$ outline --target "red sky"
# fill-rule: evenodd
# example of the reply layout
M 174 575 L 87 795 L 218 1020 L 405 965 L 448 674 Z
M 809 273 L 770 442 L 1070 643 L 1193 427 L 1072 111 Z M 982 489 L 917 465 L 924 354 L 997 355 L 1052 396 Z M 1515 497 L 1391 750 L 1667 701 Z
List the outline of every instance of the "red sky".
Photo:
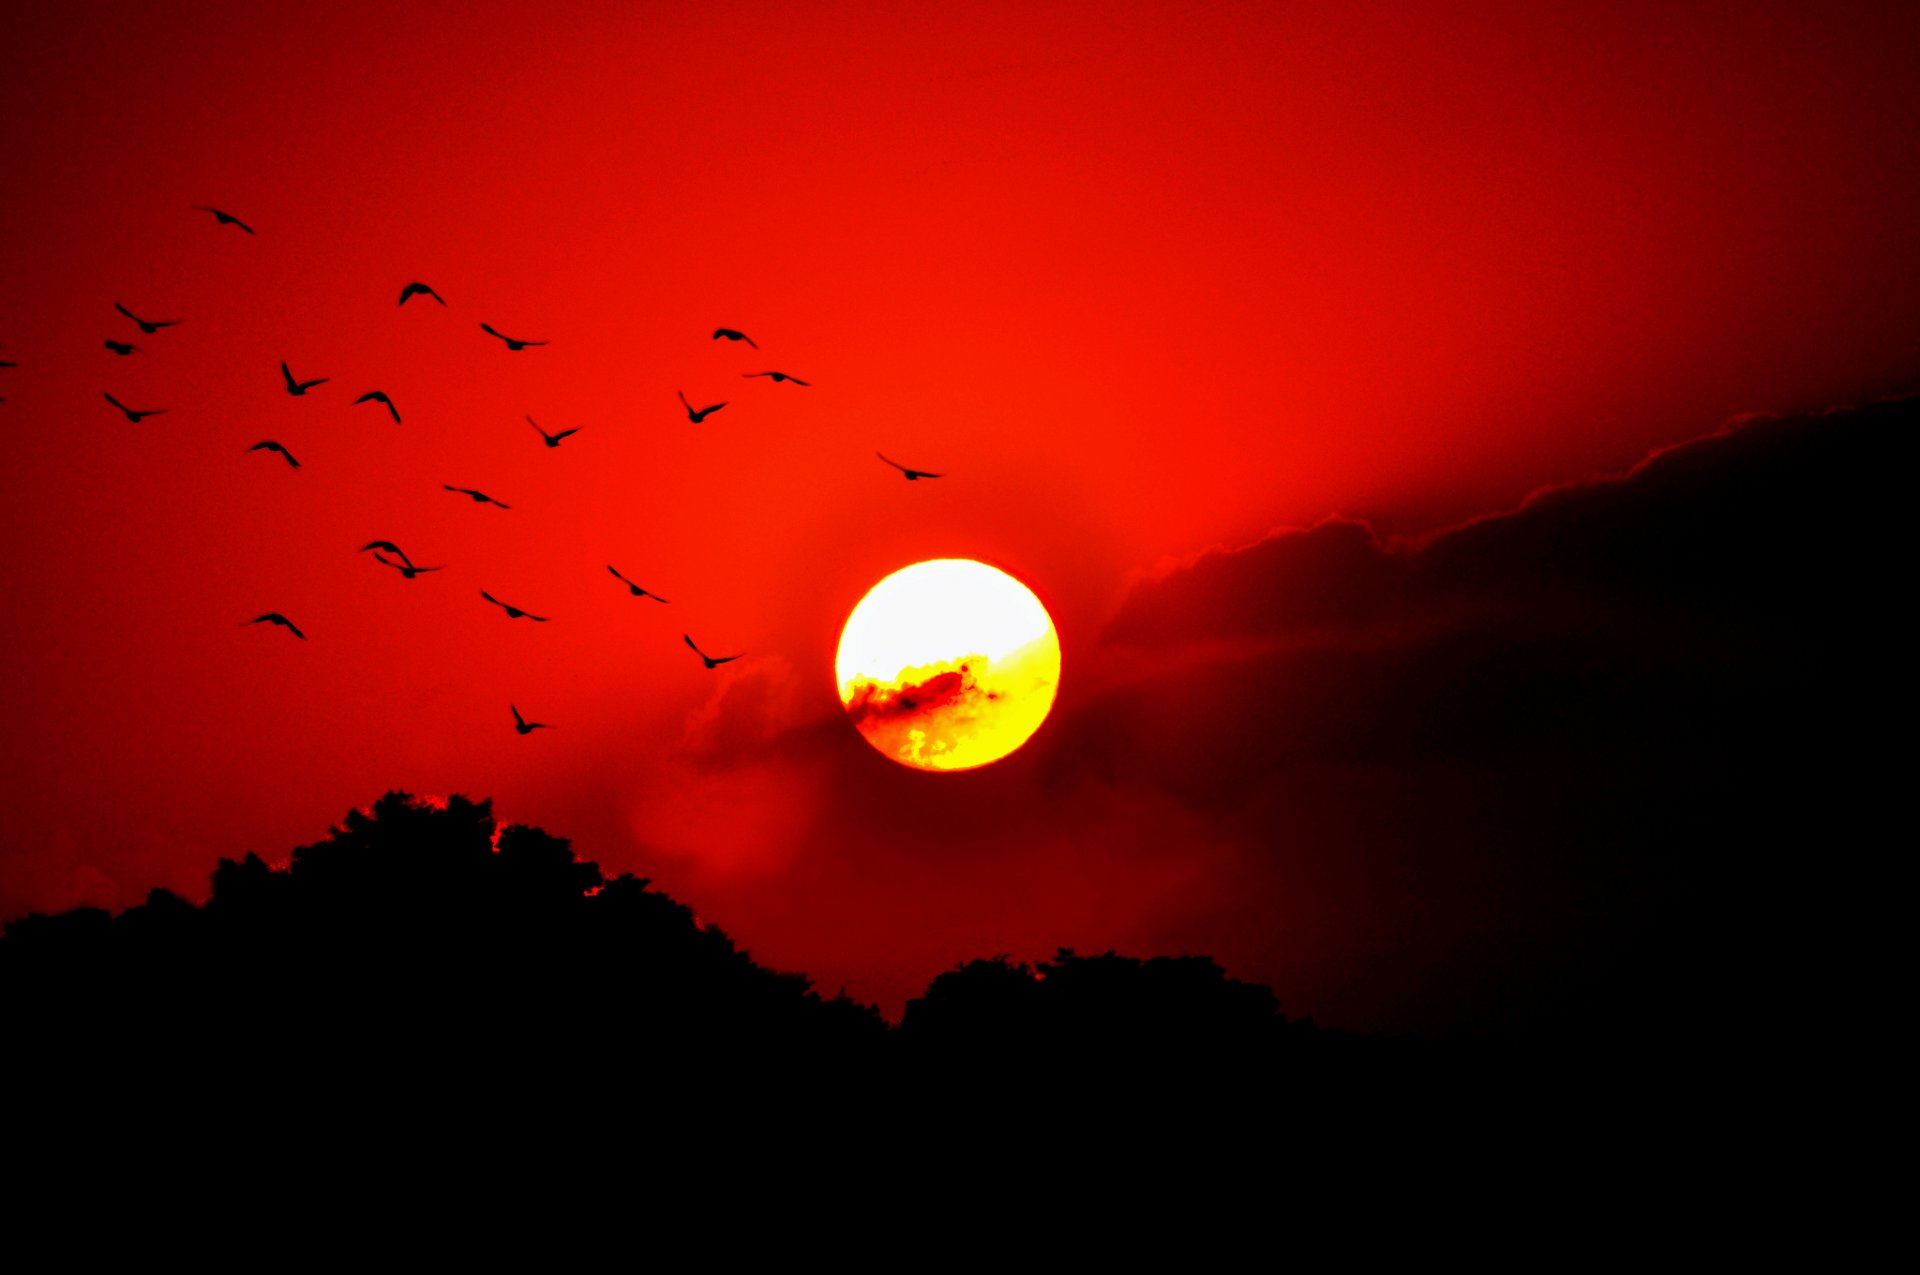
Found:
M 388 788 L 493 797 L 503 818 L 546 826 L 610 869 L 644 872 L 766 959 L 897 1010 L 901 999 L 963 956 L 1180 945 L 1224 952 L 1235 975 L 1293 979 L 1282 1000 L 1392 1023 L 1390 1007 L 1343 991 L 1393 952 L 1314 946 L 1344 919 L 1294 906 L 1279 947 L 1219 893 L 1248 848 L 1244 828 L 1141 785 L 1076 772 L 1065 724 L 1139 670 L 1100 636 L 1135 582 L 1200 551 L 1343 513 L 1410 534 L 1516 504 L 1536 486 L 1619 469 L 1742 411 L 1807 409 L 1917 388 L 1920 15 L 1910 5 L 960 5 L 324 5 L 74 6 L 28 2 L 0 11 L 0 360 L 0 426 L 9 442 L 0 645 L 8 738 L 0 912 L 139 900 L 155 884 L 200 897 L 215 855 L 283 854 Z M 831 656 L 843 618 L 871 583 L 915 559 L 978 556 L 1025 578 L 1054 610 L 1065 652 L 1060 720 L 1007 763 L 965 775 L 917 775 L 885 763 L 836 717 Z M 449 569 L 408 583 L 353 550 L 378 537 Z M 327 383 L 299 400 L 281 390 L 280 360 Z M 609 562 L 673 602 L 632 600 L 604 572 Z M 239 622 L 270 609 L 291 615 L 311 640 Z M 709 674 L 679 642 L 749 655 Z M 949 475 L 907 485 L 873 451 Z M 475 507 L 439 485 L 482 487 L 514 508 Z M 142 337 L 112 305 L 182 325 Z M 479 589 L 553 619 L 509 623 Z M 479 322 L 550 345 L 509 354 Z M 692 427 L 674 397 L 731 405 Z M 100 396 L 168 413 L 129 426 Z M 192 204 L 225 207 L 259 234 L 218 226 Z M 740 378 L 771 367 L 809 379 L 810 389 Z M 507 704 L 559 729 L 517 737 Z M 582 431 L 550 452 L 525 424 Z M 760 352 L 707 338 L 722 324 L 752 334 Z M 393 303 L 418 278 L 449 302 Z M 387 390 L 405 424 L 352 398 Z M 1244 722 L 1219 748 L 1268 747 Z M 304 467 L 244 448 L 280 439 Z

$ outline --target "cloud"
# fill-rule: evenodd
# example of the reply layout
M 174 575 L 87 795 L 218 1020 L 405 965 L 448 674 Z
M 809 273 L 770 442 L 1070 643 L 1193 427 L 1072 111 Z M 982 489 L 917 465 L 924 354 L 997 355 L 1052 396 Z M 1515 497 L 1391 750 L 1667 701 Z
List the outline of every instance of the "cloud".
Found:
M 866 680 L 855 683 L 846 710 L 856 727 L 871 722 L 896 722 L 912 719 L 933 719 L 976 707 L 998 695 L 980 686 L 975 670 L 987 668 L 986 657 L 975 654 L 926 668 L 906 670 L 901 676 L 907 679 L 897 686 Z
M 1483 619 L 1512 624 L 1522 612 L 1536 624 L 1583 623 L 1597 610 L 1625 606 L 1702 616 L 1717 609 L 1734 616 L 1767 610 L 1782 596 L 1807 592 L 1832 597 L 1861 550 L 1860 531 L 1889 515 L 1898 477 L 1879 458 L 1911 451 L 1913 399 L 1810 416 L 1741 415 L 1711 435 L 1656 451 L 1627 472 L 1541 488 L 1512 510 L 1489 514 L 1422 537 L 1382 540 L 1363 522 L 1336 518 L 1304 530 L 1283 529 L 1244 549 L 1214 549 L 1130 591 L 1106 630 L 1109 643 L 1150 647 L 1226 637 L 1295 638 L 1316 633 L 1347 646 L 1372 625 L 1425 634 L 1433 624 Z
M 1818 889 L 1806 856 L 1858 835 L 1898 782 L 1874 737 L 1905 656 L 1895 603 L 1910 572 L 1904 547 L 1919 403 L 1911 399 L 1816 416 L 1742 418 L 1711 435 L 1654 453 L 1626 473 L 1541 489 L 1515 508 L 1416 539 L 1384 540 L 1352 520 L 1277 532 L 1246 548 L 1212 550 L 1131 589 L 1104 635 L 1103 650 L 1131 670 L 1063 719 L 1049 777 L 1065 792 L 1091 775 L 1114 790 L 1158 789 L 1240 837 L 1243 867 L 1215 879 L 1163 942 L 1240 935 L 1217 955 L 1247 962 L 1283 990 L 1307 986 L 1372 1023 L 1493 1021 L 1545 1003 L 1592 1005 L 1597 990 L 1678 1009 L 1712 964 L 1737 951 L 1757 969 L 1780 954 L 1750 923 L 1773 910 L 1806 921 L 1795 891 Z M 1270 927 L 1280 912 L 1319 918 L 1315 975 Z
M 1207 638 L 1272 637 L 1329 628 L 1348 629 L 1393 615 L 1405 599 L 1409 576 L 1403 556 L 1387 551 L 1365 522 L 1335 517 L 1308 529 L 1280 531 L 1245 549 L 1211 549 L 1153 581 L 1133 589 L 1102 636 L 1106 643 L 1155 647 Z
M 786 658 L 770 654 L 722 671 L 706 701 L 688 714 L 683 727 L 681 757 L 703 767 L 725 769 L 762 754 L 799 720 L 809 707 L 800 678 Z

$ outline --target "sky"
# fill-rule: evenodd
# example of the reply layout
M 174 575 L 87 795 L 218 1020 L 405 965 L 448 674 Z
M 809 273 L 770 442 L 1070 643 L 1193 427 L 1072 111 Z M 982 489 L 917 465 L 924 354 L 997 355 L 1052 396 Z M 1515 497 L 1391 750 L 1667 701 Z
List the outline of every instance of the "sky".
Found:
M 1711 617 L 1607 576 L 1585 594 L 1523 565 L 1484 528 L 1547 526 L 1544 543 L 1636 545 L 1633 516 L 1704 536 L 1725 508 L 1766 516 L 1703 478 L 1689 512 L 1639 500 L 1666 470 L 1601 481 L 1588 525 L 1540 524 L 1540 489 L 1625 474 L 1661 448 L 1764 475 L 1796 524 L 1817 523 L 1835 492 L 1766 458 L 1815 451 L 1840 489 L 1876 469 L 1890 434 L 1869 412 L 1837 453 L 1806 441 L 1824 408 L 1920 391 L 1920 164 L 1920 13 L 1900 4 L 887 5 L 17 5 L 0 14 L 0 362 L 0 428 L 9 442 L 0 645 L 10 761 L 1 779 L 0 912 L 137 903 L 156 885 L 201 898 L 217 856 L 284 855 L 389 789 L 493 798 L 502 819 L 543 825 L 610 870 L 645 874 L 763 959 L 895 1013 L 935 973 L 976 955 L 1201 951 L 1336 1026 L 1436 1031 L 1521 993 L 1515 964 L 1588 959 L 1675 899 L 1604 835 L 1676 771 L 1596 768 L 1575 731 L 1528 757 L 1435 744 L 1464 737 L 1462 689 L 1513 673 L 1486 643 L 1663 671 L 1747 604 L 1716 593 Z M 1026 748 L 978 772 L 917 774 L 874 754 L 838 709 L 832 657 L 844 619 L 872 584 L 915 560 L 976 557 L 1025 580 L 1054 614 L 1064 657 L 1056 712 Z M 1601 599 L 1667 634 L 1657 656 L 1579 650 L 1572 620 Z M 377 538 L 446 570 L 407 581 L 355 550 Z M 1717 432 L 1743 412 L 1800 420 L 1798 429 Z M 1577 697 L 1566 711 L 1608 740 L 1622 725 Z M 746 657 L 707 671 L 681 639 Z M 945 476 L 907 484 L 875 451 Z M 113 305 L 180 325 L 144 336 Z M 131 425 L 101 397 L 167 413 Z M 481 589 L 551 620 L 508 620 Z M 526 422 L 581 432 L 548 450 Z M 289 397 L 279 363 L 324 385 Z M 693 425 L 675 395 L 726 408 Z M 516 735 L 508 704 L 556 729 Z M 671 601 L 633 599 L 608 564 Z M 479 324 L 547 345 L 509 352 Z M 512 507 L 473 504 L 441 484 L 482 489 Z M 242 622 L 272 610 L 308 636 Z M 402 422 L 355 397 L 387 391 Z M 446 299 L 395 301 L 417 279 Z M 1546 847 L 1515 859 L 1514 826 Z M 249 445 L 281 441 L 301 468 Z

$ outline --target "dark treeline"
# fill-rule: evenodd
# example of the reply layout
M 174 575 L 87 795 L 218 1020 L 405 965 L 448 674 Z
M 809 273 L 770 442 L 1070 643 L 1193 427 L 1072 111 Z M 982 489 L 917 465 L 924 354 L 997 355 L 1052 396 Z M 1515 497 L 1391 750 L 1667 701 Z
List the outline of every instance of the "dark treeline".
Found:
M 0 942 L 0 983 L 13 1059 L 56 1084 L 83 1077 L 108 1089 L 202 1084 L 209 1076 L 324 1077 L 330 1094 L 380 1100 L 431 1082 L 436 1090 L 510 1090 L 526 1101 L 560 1077 L 591 1077 L 601 1084 L 671 1076 L 679 1084 L 755 1069 L 780 1084 L 811 1074 L 875 1091 L 911 1092 L 941 1077 L 966 1076 L 969 1089 L 1018 1088 L 1053 1067 L 1070 1066 L 1081 1084 L 1201 1075 L 1258 1087 L 1299 1066 L 1342 1073 L 1391 1065 L 1409 1046 L 1327 1031 L 1287 1017 L 1268 988 L 1231 979 L 1209 958 L 1060 954 L 1031 968 L 1002 957 L 970 961 L 937 976 L 894 1028 L 872 1006 L 815 992 L 806 976 L 766 969 L 686 906 L 630 874 L 610 879 L 558 837 L 527 825 L 496 826 L 489 803 L 455 796 L 439 807 L 395 791 L 274 868 L 255 855 L 219 861 L 204 907 L 163 890 L 116 916 L 92 907 L 10 921 Z

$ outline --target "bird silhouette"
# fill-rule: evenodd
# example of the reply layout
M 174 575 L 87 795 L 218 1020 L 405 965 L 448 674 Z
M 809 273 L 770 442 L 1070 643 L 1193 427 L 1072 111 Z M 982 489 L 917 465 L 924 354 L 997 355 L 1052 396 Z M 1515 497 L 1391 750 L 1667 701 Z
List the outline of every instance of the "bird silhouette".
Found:
M 943 476 L 942 474 L 915 470 L 902 465 L 876 452 L 877 456 L 888 464 L 902 471 L 908 481 L 913 481 L 923 478 L 938 478 Z
M 703 661 L 707 669 L 711 670 L 722 664 L 741 658 L 740 654 L 722 657 L 711 657 L 702 652 L 690 636 L 682 634 L 684 641 Z
M 554 728 L 548 724 L 537 722 L 527 722 L 518 711 L 517 706 L 510 705 L 515 719 L 515 730 L 522 736 L 529 734 L 534 730 L 542 728 Z
M 142 319 L 135 315 L 122 304 L 116 301 L 115 308 L 121 313 L 136 323 L 144 334 L 152 335 L 158 332 L 161 328 L 178 325 L 183 321 L 149 321 Z
M 743 341 L 751 347 L 757 349 L 756 343 L 742 332 L 733 329 L 719 328 L 714 331 L 712 340 L 726 339 L 732 341 Z
M 320 378 L 304 382 L 296 381 L 289 369 L 287 363 L 283 361 L 280 365 L 285 379 L 287 392 L 293 396 L 303 396 L 312 388 L 325 382 L 330 378 Z
M 374 556 L 377 561 L 395 569 L 401 573 L 405 579 L 410 580 L 422 573 L 443 570 L 444 566 L 415 566 L 408 562 L 398 562 L 388 559 L 382 554 L 376 551 Z
M 412 565 L 410 557 L 396 544 L 388 540 L 377 540 L 364 545 L 359 551 L 362 552 L 383 550 L 394 555 L 410 566 Z
M 776 383 L 789 381 L 800 386 L 808 386 L 810 383 L 792 375 L 777 371 L 768 371 L 759 373 L 743 374 L 743 379 L 750 379 L 756 377 L 769 377 Z
M 282 614 L 276 612 L 261 615 L 250 621 L 245 622 L 242 626 L 267 622 L 287 628 L 297 639 L 306 640 L 303 632 Z
M 221 210 L 207 206 L 195 205 L 195 209 L 211 213 L 220 225 L 235 225 L 250 235 L 254 235 L 255 231 L 245 223 L 236 217 Z
M 253 445 L 245 450 L 256 451 L 264 450 L 280 454 L 291 467 L 296 469 L 300 468 L 300 463 L 288 450 L 285 446 L 276 441 L 266 440 Z
M 424 295 L 432 297 L 438 303 L 445 307 L 444 299 L 431 287 L 424 283 L 416 281 L 408 284 L 404 287 L 400 295 L 398 304 L 404 306 L 411 297 L 418 295 Z
M 545 447 L 557 449 L 563 439 L 580 431 L 577 427 L 561 431 L 557 434 L 548 435 L 530 416 L 526 416 L 528 421 L 541 435 L 545 442 Z
M 443 489 L 454 493 L 466 495 L 477 503 L 489 503 L 508 510 L 509 506 L 477 490 L 461 488 L 449 485 L 443 484 Z
M 391 415 L 395 424 L 401 423 L 401 418 L 390 398 L 384 391 L 375 390 L 362 395 L 354 401 L 356 406 L 370 401 L 384 404 Z
M 483 321 L 480 326 L 486 333 L 504 342 L 510 351 L 518 351 L 529 346 L 544 346 L 547 341 L 532 341 L 510 338 L 499 332 Z
M 649 597 L 661 603 L 667 603 L 667 600 L 635 584 L 622 575 L 617 569 L 609 565 L 607 569 L 617 579 L 627 586 L 634 597 Z
M 694 409 L 686 399 L 683 392 L 676 391 L 692 423 L 697 425 L 703 421 L 705 417 L 727 405 L 726 400 L 701 409 Z
M 500 601 L 482 589 L 481 594 L 483 598 L 506 611 L 509 619 L 526 618 L 539 622 L 547 622 L 547 617 L 541 617 Z
M 118 356 L 124 356 L 136 352 L 142 352 L 140 348 L 129 343 L 118 342 L 110 339 L 104 342 L 104 346 Z
M 125 414 L 129 422 L 137 424 L 144 418 L 153 415 L 164 414 L 169 409 L 160 409 L 148 411 L 142 411 L 128 408 L 110 394 L 102 394 L 108 402 Z

